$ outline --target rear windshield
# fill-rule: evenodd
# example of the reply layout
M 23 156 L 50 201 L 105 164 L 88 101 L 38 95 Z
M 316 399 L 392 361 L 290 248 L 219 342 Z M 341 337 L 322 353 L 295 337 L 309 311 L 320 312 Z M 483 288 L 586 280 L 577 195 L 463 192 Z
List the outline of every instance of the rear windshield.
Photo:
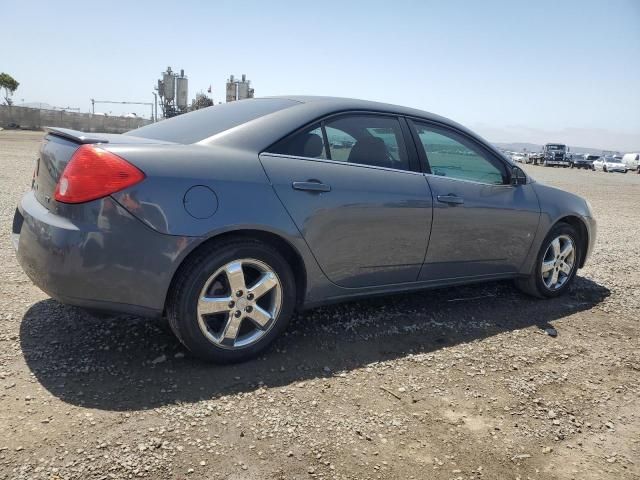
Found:
M 184 144 L 196 143 L 209 137 L 260 117 L 291 107 L 299 103 L 293 100 L 278 98 L 266 98 L 264 99 L 252 99 L 236 101 L 218 105 L 195 111 L 168 119 L 130 131 L 124 134 L 134 136 Z

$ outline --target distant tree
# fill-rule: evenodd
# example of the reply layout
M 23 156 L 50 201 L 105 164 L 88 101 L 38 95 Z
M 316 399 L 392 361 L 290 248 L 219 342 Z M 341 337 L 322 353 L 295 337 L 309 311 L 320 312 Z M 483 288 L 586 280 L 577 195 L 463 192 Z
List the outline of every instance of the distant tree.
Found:
M 3 72 L 4 73 L 0 73 L 0 88 L 4 89 L 4 100 L 6 105 L 12 105 L 11 97 L 20 84 L 14 78 L 8 74 Z
M 195 98 L 192 102 L 190 110 L 196 110 L 208 107 L 214 105 L 213 100 L 202 93 L 197 93 Z

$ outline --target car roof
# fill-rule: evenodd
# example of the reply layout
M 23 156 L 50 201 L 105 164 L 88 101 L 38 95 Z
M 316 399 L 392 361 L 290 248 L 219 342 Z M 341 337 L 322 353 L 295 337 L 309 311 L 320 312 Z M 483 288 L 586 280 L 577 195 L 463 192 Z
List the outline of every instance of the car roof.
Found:
M 270 145 L 296 130 L 321 118 L 333 114 L 356 111 L 395 114 L 436 122 L 457 129 L 476 139 L 497 152 L 490 143 L 465 127 L 447 118 L 422 110 L 380 102 L 342 97 L 299 95 L 283 95 L 242 100 L 240 102 L 260 101 L 262 99 L 277 99 L 293 101 L 298 104 L 264 116 L 206 139 L 198 143 L 205 144 L 216 144 L 234 147 L 241 145 L 245 148 L 262 151 Z
M 261 97 L 264 98 L 282 98 L 306 104 L 310 104 L 321 105 L 329 110 L 357 110 L 383 112 L 424 118 L 450 124 L 460 126 L 451 120 L 436 114 L 423 110 L 392 104 L 381 102 L 359 99 L 344 97 L 324 96 L 302 95 L 285 95 L 281 96 Z

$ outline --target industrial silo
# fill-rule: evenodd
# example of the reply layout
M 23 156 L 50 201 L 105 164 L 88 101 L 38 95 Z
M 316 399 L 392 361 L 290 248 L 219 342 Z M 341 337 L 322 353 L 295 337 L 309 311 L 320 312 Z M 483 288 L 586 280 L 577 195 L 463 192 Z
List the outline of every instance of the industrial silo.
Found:
M 184 72 L 185 71 L 181 70 L 181 75 L 176 78 L 176 104 L 179 109 L 185 109 L 188 105 L 188 79 L 184 76 Z
M 163 72 L 164 96 L 165 100 L 172 101 L 175 97 L 175 77 L 173 73 L 169 67 L 166 72 Z
M 231 75 L 226 84 L 226 102 L 230 102 L 236 100 L 236 84 L 234 80 L 234 76 L 232 75 Z
M 249 97 L 249 84 L 246 82 L 238 82 L 237 85 L 237 99 L 240 100 L 245 99 Z

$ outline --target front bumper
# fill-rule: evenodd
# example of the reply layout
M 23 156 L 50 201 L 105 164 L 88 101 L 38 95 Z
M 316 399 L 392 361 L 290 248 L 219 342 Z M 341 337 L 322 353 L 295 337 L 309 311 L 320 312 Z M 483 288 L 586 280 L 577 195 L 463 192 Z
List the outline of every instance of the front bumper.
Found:
M 594 217 L 584 217 L 585 223 L 587 229 L 588 243 L 581 267 L 583 267 L 586 262 L 590 257 L 593 251 L 595 245 L 597 234 L 597 223 Z
M 39 203 L 32 190 L 23 197 L 14 216 L 12 239 L 20 265 L 33 283 L 54 298 L 64 303 L 93 309 L 157 317 L 163 311 L 165 298 L 172 276 L 193 239 L 160 234 L 146 226 L 109 197 L 84 204 L 64 206 L 70 214 L 65 216 L 56 215 Z

